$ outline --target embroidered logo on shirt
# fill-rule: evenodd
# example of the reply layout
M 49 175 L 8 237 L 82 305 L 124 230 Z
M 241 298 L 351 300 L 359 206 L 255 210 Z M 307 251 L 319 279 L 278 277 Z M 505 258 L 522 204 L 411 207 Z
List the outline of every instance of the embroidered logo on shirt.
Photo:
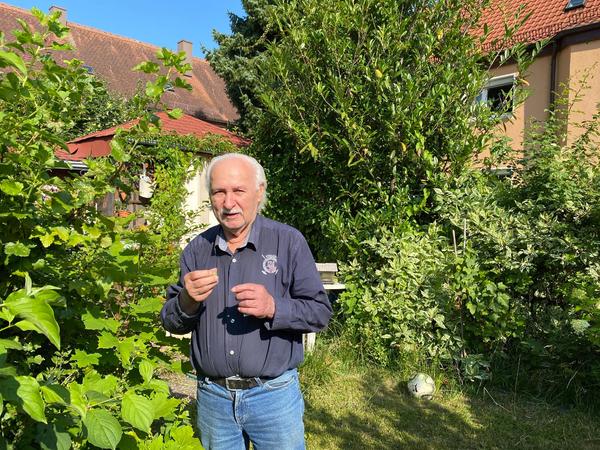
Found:
M 263 259 L 262 267 L 263 267 L 262 273 L 266 275 L 269 274 L 277 274 L 278 272 L 277 261 L 277 256 L 275 255 L 262 255 Z

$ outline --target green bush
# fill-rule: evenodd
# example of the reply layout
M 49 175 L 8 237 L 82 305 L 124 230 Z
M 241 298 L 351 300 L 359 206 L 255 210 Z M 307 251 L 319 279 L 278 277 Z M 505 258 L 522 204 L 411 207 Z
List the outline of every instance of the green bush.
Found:
M 367 355 L 385 364 L 414 360 L 414 355 L 457 368 L 461 378 L 482 379 L 490 376 L 491 363 L 508 365 L 532 372 L 545 366 L 562 388 L 597 384 L 598 328 L 598 256 L 599 234 L 597 117 L 587 125 L 581 138 L 571 145 L 564 145 L 564 105 L 559 105 L 543 127 L 527 130 L 523 161 L 516 161 L 506 141 L 495 133 L 510 111 L 494 112 L 474 100 L 489 76 L 488 67 L 516 61 L 519 75 L 512 95 L 515 107 L 524 99 L 522 77 L 544 42 L 530 48 L 520 44 L 496 54 L 482 52 L 483 40 L 464 31 L 477 25 L 486 2 L 393 0 L 335 1 L 300 0 L 284 1 L 255 0 L 247 3 L 249 16 L 212 56 L 213 65 L 227 75 L 230 91 L 239 89 L 241 101 L 245 98 L 243 123 L 254 142 L 248 150 L 264 164 L 270 184 L 269 215 L 292 224 L 304 232 L 319 260 L 337 259 L 347 289 L 339 298 L 346 331 Z M 501 179 L 489 170 L 473 170 L 470 163 L 485 150 L 492 150 L 488 165 L 513 164 L 513 178 Z M 508 43 L 527 18 L 520 9 L 513 18 L 508 18 L 503 39 Z M 234 66 L 241 78 L 230 75 Z
M 155 115 L 146 113 L 135 128 L 119 133 L 112 143 L 111 157 L 86 161 L 90 169 L 84 176 L 66 174 L 67 166 L 53 155 L 56 149 L 66 146 L 62 139 L 86 110 L 84 99 L 93 97 L 99 85 L 75 59 L 58 64 L 53 57 L 54 52 L 68 50 L 65 40 L 68 30 L 59 23 L 57 15 L 47 16 L 34 8 L 33 12 L 40 22 L 40 32 L 23 23 L 10 42 L 0 35 L 0 172 L 0 249 L 3 260 L 0 274 L 0 448 L 200 448 L 182 402 L 169 396 L 168 384 L 155 376 L 158 368 L 177 365 L 169 359 L 170 343 L 161 328 L 157 317 L 163 302 L 164 286 L 175 278 L 179 240 L 186 231 L 182 210 L 184 184 L 193 155 L 180 150 L 181 141 L 159 140 Z M 118 189 L 130 193 L 138 180 L 139 164 L 146 161 L 156 166 L 156 200 L 148 211 L 153 220 L 147 228 L 133 228 L 130 220 L 102 216 L 94 204 L 105 195 Z M 158 105 L 168 79 L 181 88 L 187 84 L 176 74 L 185 70 L 184 57 L 162 49 L 158 55 L 166 70 L 147 86 L 148 101 Z M 139 148 L 150 133 L 162 143 L 151 148 Z M 143 64 L 140 69 L 151 72 L 160 70 L 158 65 Z M 214 142 L 195 143 L 203 150 Z

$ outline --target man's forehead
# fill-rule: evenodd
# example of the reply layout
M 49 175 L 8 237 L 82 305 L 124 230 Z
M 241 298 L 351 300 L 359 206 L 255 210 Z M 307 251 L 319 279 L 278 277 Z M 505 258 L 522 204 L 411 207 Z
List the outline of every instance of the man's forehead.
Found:
M 213 168 L 213 172 L 217 170 L 230 169 L 234 168 L 246 171 L 247 170 L 252 172 L 254 168 L 250 162 L 242 158 L 236 157 L 230 157 L 219 161 L 215 164 Z
M 211 178 L 214 182 L 215 177 L 219 177 L 230 175 L 235 175 L 239 174 L 255 178 L 255 170 L 251 163 L 241 158 L 230 158 L 219 161 L 213 168 L 211 172 Z

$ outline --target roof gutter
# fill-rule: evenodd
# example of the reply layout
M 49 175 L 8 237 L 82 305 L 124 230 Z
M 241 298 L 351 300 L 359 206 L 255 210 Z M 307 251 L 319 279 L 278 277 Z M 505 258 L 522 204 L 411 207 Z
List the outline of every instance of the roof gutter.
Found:
M 557 64 L 557 58 L 561 39 L 559 38 L 553 40 L 552 45 L 553 46 L 552 53 L 550 68 L 550 82 L 549 105 L 549 109 L 551 112 L 555 110 L 556 90 Z

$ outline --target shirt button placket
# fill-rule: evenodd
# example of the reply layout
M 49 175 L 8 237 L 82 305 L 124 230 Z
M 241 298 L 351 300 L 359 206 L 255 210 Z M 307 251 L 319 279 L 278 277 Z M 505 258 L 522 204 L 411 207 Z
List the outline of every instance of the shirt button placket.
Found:
M 239 284 L 239 267 L 236 263 L 238 262 L 240 256 L 232 256 L 229 271 L 229 289 L 227 294 L 228 298 L 228 306 L 232 306 L 235 308 L 237 305 L 237 301 L 234 294 L 231 292 L 231 288 Z M 228 333 L 227 335 L 229 367 L 234 370 L 235 373 L 239 373 L 240 369 L 239 364 L 239 357 L 238 353 L 240 342 L 239 343 L 240 337 Z M 229 319 L 231 324 L 235 324 L 235 318 L 233 317 Z M 236 313 L 232 311 L 232 316 Z

